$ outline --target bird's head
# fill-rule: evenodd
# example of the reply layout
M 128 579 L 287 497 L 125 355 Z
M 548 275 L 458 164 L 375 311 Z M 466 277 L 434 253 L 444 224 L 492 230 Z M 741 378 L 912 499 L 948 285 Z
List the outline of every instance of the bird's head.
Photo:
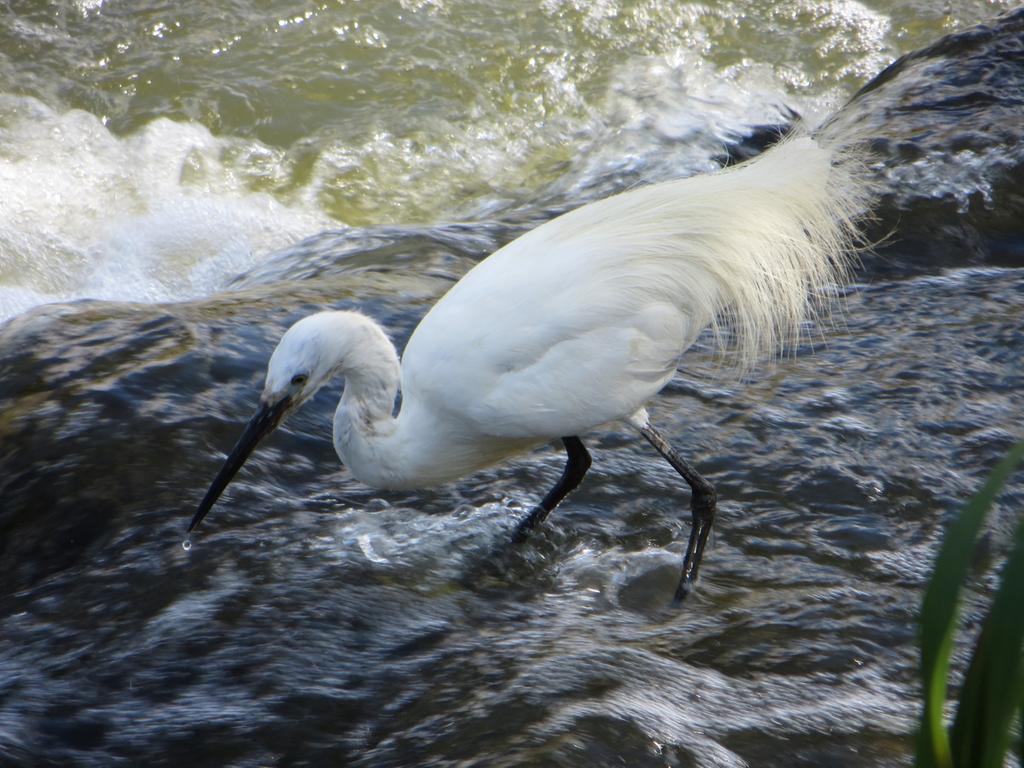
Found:
M 261 404 L 269 407 L 287 401 L 286 411 L 300 407 L 336 375 L 344 363 L 343 336 L 332 332 L 329 315 L 338 313 L 322 313 L 307 317 L 297 322 L 284 334 L 269 361 Z
M 298 321 L 284 334 L 269 361 L 265 383 L 257 411 L 250 420 L 200 504 L 188 528 L 189 533 L 199 524 L 261 440 L 278 426 L 286 416 L 308 400 L 344 366 L 348 335 L 342 325 L 351 324 L 353 318 L 365 319 L 353 313 L 319 313 Z

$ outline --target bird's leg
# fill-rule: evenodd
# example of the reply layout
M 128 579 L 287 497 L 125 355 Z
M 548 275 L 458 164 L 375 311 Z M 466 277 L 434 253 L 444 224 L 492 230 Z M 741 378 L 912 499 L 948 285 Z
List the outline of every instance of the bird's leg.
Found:
M 704 549 L 713 524 L 716 511 L 717 494 L 712 484 L 700 474 L 685 458 L 681 456 L 648 421 L 638 429 L 642 434 L 689 484 L 691 492 L 692 527 L 683 565 L 681 578 L 674 597 L 676 603 L 681 602 L 692 589 L 697 577 Z
M 516 543 L 526 539 L 530 532 L 541 523 L 554 508 L 572 491 L 579 485 L 592 463 L 590 455 L 579 437 L 571 436 L 561 438 L 568 455 L 566 466 L 557 484 L 545 495 L 540 504 L 532 509 L 526 518 L 521 521 L 517 528 L 513 538 Z

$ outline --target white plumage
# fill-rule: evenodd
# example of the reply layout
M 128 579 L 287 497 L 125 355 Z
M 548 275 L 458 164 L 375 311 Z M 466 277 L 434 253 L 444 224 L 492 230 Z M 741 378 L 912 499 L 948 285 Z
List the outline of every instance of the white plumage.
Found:
M 855 221 L 867 198 L 854 161 L 804 137 L 784 142 L 750 162 L 716 173 L 641 187 L 584 206 L 541 225 L 492 254 L 463 277 L 426 315 L 407 344 L 401 363 L 390 341 L 375 322 L 354 312 L 327 312 L 305 318 L 287 331 L 271 358 L 260 413 L 252 422 L 196 513 L 194 528 L 261 436 L 336 374 L 347 379 L 334 422 L 337 453 L 357 479 L 378 488 L 413 488 L 446 482 L 554 438 L 577 436 L 615 419 L 629 419 L 686 476 L 646 418 L 644 405 L 673 377 L 681 354 L 709 324 L 742 370 L 791 343 L 830 285 L 845 279 L 854 249 Z M 397 418 L 392 415 L 399 383 L 403 404 Z
M 717 173 L 643 187 L 581 207 L 544 224 L 497 251 L 470 271 L 426 316 L 409 341 L 403 357 L 403 393 L 445 411 L 455 403 L 461 418 L 483 435 L 546 438 L 583 432 L 603 423 L 629 416 L 668 382 L 681 354 L 707 325 L 725 323 L 733 333 L 717 334 L 723 342 L 732 336 L 739 365 L 745 368 L 797 338 L 802 323 L 827 285 L 845 279 L 853 233 L 852 218 L 864 196 L 847 164 L 832 165 L 834 155 L 807 137 L 783 143 L 750 163 Z

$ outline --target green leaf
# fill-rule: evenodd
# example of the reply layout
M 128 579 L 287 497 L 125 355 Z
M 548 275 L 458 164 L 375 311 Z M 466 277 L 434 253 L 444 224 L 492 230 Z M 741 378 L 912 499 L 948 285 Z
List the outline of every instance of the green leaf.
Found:
M 1001 583 L 983 624 L 961 692 L 957 714 L 951 733 L 951 744 L 956 765 L 983 768 L 1002 768 L 1004 757 L 1010 742 L 1010 728 L 1024 695 L 1024 519 L 1017 527 L 1014 547 L 1003 569 Z
M 922 605 L 921 668 L 924 702 L 917 754 L 917 765 L 921 768 L 952 768 L 954 764 L 949 735 L 944 725 L 943 708 L 945 704 L 950 655 L 957 621 L 960 588 L 968 573 L 978 533 L 997 494 L 1024 454 L 1024 441 L 1017 444 L 997 466 L 981 490 L 973 496 L 962 512 L 948 528 Z

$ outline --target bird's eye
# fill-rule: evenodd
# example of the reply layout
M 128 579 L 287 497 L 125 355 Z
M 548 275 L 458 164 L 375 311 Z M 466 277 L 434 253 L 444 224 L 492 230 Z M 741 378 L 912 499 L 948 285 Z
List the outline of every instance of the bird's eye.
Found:
M 304 374 L 298 374 L 293 376 L 291 380 L 291 384 L 295 386 L 301 386 L 305 384 L 308 380 L 308 375 Z

